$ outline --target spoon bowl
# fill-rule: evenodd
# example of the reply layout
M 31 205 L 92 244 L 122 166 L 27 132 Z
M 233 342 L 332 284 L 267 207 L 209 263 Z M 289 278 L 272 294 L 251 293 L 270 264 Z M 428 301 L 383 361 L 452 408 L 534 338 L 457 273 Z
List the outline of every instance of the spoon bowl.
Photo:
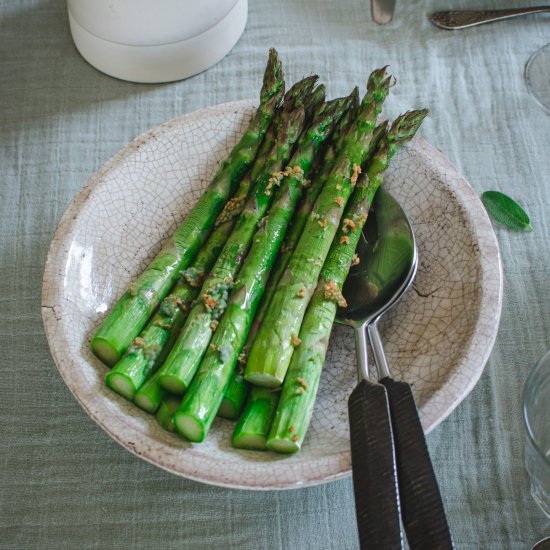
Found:
M 398 302 L 401 297 L 411 285 L 416 274 L 418 262 L 417 248 L 413 230 L 407 216 L 395 198 L 381 187 L 377 194 L 357 248 L 360 263 L 352 268 L 342 291 L 349 307 L 338 309 L 336 322 L 352 326 L 367 325 L 376 320 Z

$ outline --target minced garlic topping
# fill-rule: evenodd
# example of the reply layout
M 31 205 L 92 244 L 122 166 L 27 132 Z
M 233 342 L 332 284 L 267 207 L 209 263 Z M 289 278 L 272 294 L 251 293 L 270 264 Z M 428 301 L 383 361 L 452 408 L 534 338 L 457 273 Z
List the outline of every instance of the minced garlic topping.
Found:
M 295 347 L 299 346 L 301 344 L 301 340 L 300 338 L 296 336 L 292 336 L 291 341 L 292 345 Z
M 346 233 L 350 230 L 355 230 L 356 226 L 355 222 L 348 218 L 343 219 L 342 230 L 345 234 Z
M 359 175 L 362 171 L 360 166 L 354 163 L 353 166 L 353 172 L 350 178 L 351 184 L 354 185 L 358 182 L 357 181 Z
M 340 288 L 338 286 L 334 281 L 330 280 L 325 284 L 324 295 L 325 298 L 335 303 L 340 307 L 347 307 L 347 303 L 341 292 Z

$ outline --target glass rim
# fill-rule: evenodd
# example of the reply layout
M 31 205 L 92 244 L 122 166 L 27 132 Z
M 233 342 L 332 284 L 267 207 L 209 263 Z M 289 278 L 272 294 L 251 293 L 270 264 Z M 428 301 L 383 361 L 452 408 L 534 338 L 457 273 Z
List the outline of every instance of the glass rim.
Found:
M 532 384 L 534 379 L 543 365 L 548 361 L 550 361 L 550 349 L 542 356 L 531 370 L 524 383 L 522 393 L 522 407 L 524 424 L 528 438 L 537 452 L 546 463 L 550 465 L 550 456 L 543 451 L 534 436 L 529 420 L 527 409 L 526 396 L 528 389 Z
M 541 109 L 542 108 L 546 113 L 550 113 L 550 106 L 545 105 L 538 96 L 535 92 L 530 80 L 529 73 L 532 65 L 540 54 L 549 48 L 550 48 L 550 43 L 547 43 L 538 49 L 531 55 L 526 64 L 524 70 L 524 78 L 529 92 Z

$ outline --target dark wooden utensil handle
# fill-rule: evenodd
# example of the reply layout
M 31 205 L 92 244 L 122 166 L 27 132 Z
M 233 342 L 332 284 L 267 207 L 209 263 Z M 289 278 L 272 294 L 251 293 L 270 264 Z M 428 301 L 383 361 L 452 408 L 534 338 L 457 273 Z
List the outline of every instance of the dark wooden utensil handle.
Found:
M 395 466 L 395 459 L 387 395 L 384 386 L 363 379 L 353 391 L 348 401 L 352 462 L 353 481 L 360 546 L 361 550 L 388 550 L 401 549 L 403 544 L 399 518 L 399 504 L 397 492 L 397 480 Z
M 378 381 L 386 388 L 390 406 L 392 427 L 394 440 L 402 518 L 409 545 L 412 550 L 451 550 L 453 546 L 445 512 L 438 485 L 429 454 L 423 429 L 421 425 L 411 388 L 408 383 L 386 377 Z

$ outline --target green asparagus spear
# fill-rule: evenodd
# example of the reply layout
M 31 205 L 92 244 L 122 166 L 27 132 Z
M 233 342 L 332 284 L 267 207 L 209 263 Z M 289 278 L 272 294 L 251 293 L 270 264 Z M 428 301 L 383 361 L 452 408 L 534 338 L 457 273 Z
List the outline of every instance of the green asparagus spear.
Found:
M 276 286 L 288 262 L 306 222 L 314 203 L 328 176 L 336 155 L 336 150 L 340 150 L 346 132 L 354 121 L 358 104 L 358 90 L 356 87 L 349 96 L 349 106 L 336 125 L 325 153 L 317 155 L 312 166 L 313 177 L 298 208 L 293 217 L 276 262 L 272 270 L 261 301 L 253 321 L 244 347 L 238 362 L 244 367 L 246 360 L 256 336 Z M 242 368 L 237 368 L 233 373 L 217 414 L 223 418 L 232 419 L 237 418 L 246 400 L 249 390 L 249 385 L 244 379 Z
M 148 413 L 152 414 L 156 411 L 167 392 L 158 382 L 160 372 L 158 371 L 135 393 L 134 403 Z M 288 109 L 304 104 L 305 100 L 309 95 L 315 83 L 317 76 L 307 78 L 293 86 L 286 94 L 285 101 Z M 267 161 L 270 151 L 264 151 L 266 145 L 262 145 L 262 150 L 252 169 L 245 178 L 257 179 Z M 218 218 L 217 223 L 222 222 L 219 229 L 223 228 L 226 223 L 234 223 L 234 218 L 226 222 L 231 216 L 229 214 L 240 214 L 240 209 L 229 207 L 233 199 L 226 206 Z M 227 409 L 226 417 L 235 419 L 243 406 L 245 397 L 237 396 Z M 275 140 L 275 136 L 270 129 L 264 141 L 273 144 Z M 279 112 L 273 125 L 277 127 L 277 122 L 280 117 Z M 216 229 L 208 241 L 215 238 Z M 238 192 L 236 197 L 241 196 Z M 242 389 L 237 386 L 237 390 Z M 230 409 L 233 404 L 233 410 Z
M 217 216 L 230 196 L 232 195 L 245 172 L 255 158 L 264 135 L 271 122 L 275 110 L 284 92 L 284 85 L 281 66 L 275 50 L 271 49 L 260 96 L 260 106 L 244 134 L 220 168 L 205 192 L 177 230 L 146 270 L 132 283 L 110 312 L 91 341 L 91 349 L 102 361 L 111 366 L 116 363 L 142 329 L 153 311 L 174 285 L 180 271 L 188 266 L 209 233 Z
M 161 402 L 155 417 L 158 423 L 166 430 L 170 432 L 175 432 L 175 427 L 172 420 L 173 419 L 173 415 L 177 409 L 181 400 L 178 396 L 167 395 Z
M 171 293 L 165 298 L 159 309 L 122 358 L 106 375 L 106 384 L 116 392 L 131 400 L 142 385 L 165 359 L 182 327 L 191 304 L 198 295 L 205 273 L 209 272 L 224 246 L 244 205 L 253 183 L 260 174 L 276 139 L 276 132 L 282 109 L 278 109 L 272 124 L 266 134 L 251 170 L 242 178 L 235 196 L 227 202 L 214 224 L 215 228 L 189 268 L 182 273 L 182 278 Z M 289 109 L 303 104 L 316 83 L 317 76 L 310 76 L 295 84 L 287 94 L 286 101 Z
M 334 132 L 334 138 L 323 158 L 323 164 L 329 169 L 323 168 L 321 172 L 312 178 L 312 184 L 308 189 L 305 197 L 295 214 L 284 241 L 279 255 L 270 275 L 265 291 L 253 321 L 244 347 L 239 357 L 239 363 L 245 366 L 248 355 L 256 336 L 272 296 L 276 285 L 288 262 L 316 198 L 328 176 L 336 154 L 335 150 L 339 148 L 337 130 L 342 127 L 342 119 L 348 118 L 344 127 L 349 129 L 350 121 L 348 115 L 351 111 L 347 111 L 340 121 Z M 237 367 L 233 373 L 218 411 L 218 416 L 233 420 L 237 418 L 249 394 L 250 385 L 244 378 L 243 373 L 244 367 Z M 367 159 L 373 153 L 376 145 L 381 137 L 385 132 L 387 124 L 382 122 L 374 131 Z M 318 187 L 313 197 L 312 191 L 314 187 Z
M 191 269 L 187 270 L 186 277 L 178 282 L 172 293 L 165 298 L 157 312 L 149 322 L 144 330 L 136 337 L 126 353 L 106 375 L 105 380 L 108 387 L 131 401 L 139 389 L 156 369 L 164 360 L 182 327 L 192 302 L 198 295 L 202 274 L 210 270 L 231 231 L 233 224 L 233 220 L 229 220 L 215 229 L 204 246 L 198 254 Z
M 321 372 L 325 359 L 329 338 L 338 306 L 345 307 L 345 300 L 342 295 L 342 286 L 348 274 L 350 266 L 356 262 L 355 250 L 375 194 L 382 182 L 390 160 L 401 146 L 412 138 L 426 115 L 426 110 L 408 112 L 396 119 L 387 135 L 380 141 L 375 154 L 367 169 L 366 177 L 362 177 L 348 204 L 344 218 L 325 262 L 317 287 L 304 318 L 299 337 L 301 342 L 295 351 L 284 383 L 281 397 L 267 444 L 268 449 L 278 452 L 289 453 L 298 451 L 304 439 L 310 421 Z
M 149 414 L 154 414 L 157 410 L 162 400 L 168 393 L 164 388 L 162 388 L 158 382 L 158 371 L 150 377 L 141 387 L 136 393 L 133 400 L 134 404 Z
M 249 199 L 232 233 L 212 270 L 201 289 L 199 302 L 193 307 L 179 336 L 166 361 L 160 370 L 159 383 L 169 391 L 180 395 L 185 391 L 194 375 L 207 348 L 220 316 L 225 308 L 236 275 L 249 249 L 257 224 L 265 213 L 271 201 L 271 188 L 274 174 L 281 170 L 287 163 L 293 145 L 302 131 L 305 117 L 304 106 L 289 111 L 285 110 L 282 116 L 285 121 L 279 124 L 277 142 L 272 151 L 262 173 L 255 184 L 253 193 Z
M 288 234 L 281 249 L 281 253 L 270 277 L 262 303 L 255 318 L 249 334 L 249 345 L 245 347 L 245 353 L 248 354 L 259 330 L 262 321 L 269 307 L 270 302 L 276 290 L 278 283 L 288 264 L 312 210 L 316 199 L 330 174 L 336 152 L 341 147 L 342 143 L 336 143 L 327 150 L 325 164 L 326 168 L 313 181 L 312 185 L 294 217 Z M 367 159 L 373 153 L 374 147 L 386 129 L 386 124 L 382 123 L 375 128 L 366 157 Z
M 315 288 L 321 269 L 328 253 L 346 204 L 360 173 L 360 167 L 368 152 L 376 121 L 389 88 L 391 79 L 384 68 L 376 70 L 370 75 L 366 94 L 361 103 L 356 121 L 346 135 L 343 148 L 340 152 L 331 173 L 318 198 L 294 252 L 280 280 L 249 356 L 245 372 L 245 379 L 256 385 L 275 387 L 281 385 L 291 360 L 294 347 L 298 345 L 300 328 L 305 311 Z
M 265 450 L 268 436 L 279 399 L 279 392 L 269 388 L 253 387 L 251 391 L 244 410 L 236 426 L 232 436 L 232 445 L 237 448 L 253 450 Z
M 174 417 L 177 431 L 192 441 L 202 441 L 206 435 L 219 407 L 247 335 L 252 320 L 290 220 L 301 195 L 305 178 L 309 172 L 311 164 L 320 145 L 326 138 L 346 107 L 347 97 L 321 106 L 312 123 L 302 136 L 286 171 L 271 183 L 280 185 L 274 202 L 255 234 L 252 246 L 237 279 L 227 307 L 197 374 Z M 275 190 L 267 187 L 265 191 L 271 193 Z
M 235 420 L 239 417 L 248 395 L 249 395 L 250 384 L 244 380 L 244 366 L 237 365 L 231 376 L 230 381 L 224 393 L 223 399 L 217 412 L 218 416 L 231 420 Z

